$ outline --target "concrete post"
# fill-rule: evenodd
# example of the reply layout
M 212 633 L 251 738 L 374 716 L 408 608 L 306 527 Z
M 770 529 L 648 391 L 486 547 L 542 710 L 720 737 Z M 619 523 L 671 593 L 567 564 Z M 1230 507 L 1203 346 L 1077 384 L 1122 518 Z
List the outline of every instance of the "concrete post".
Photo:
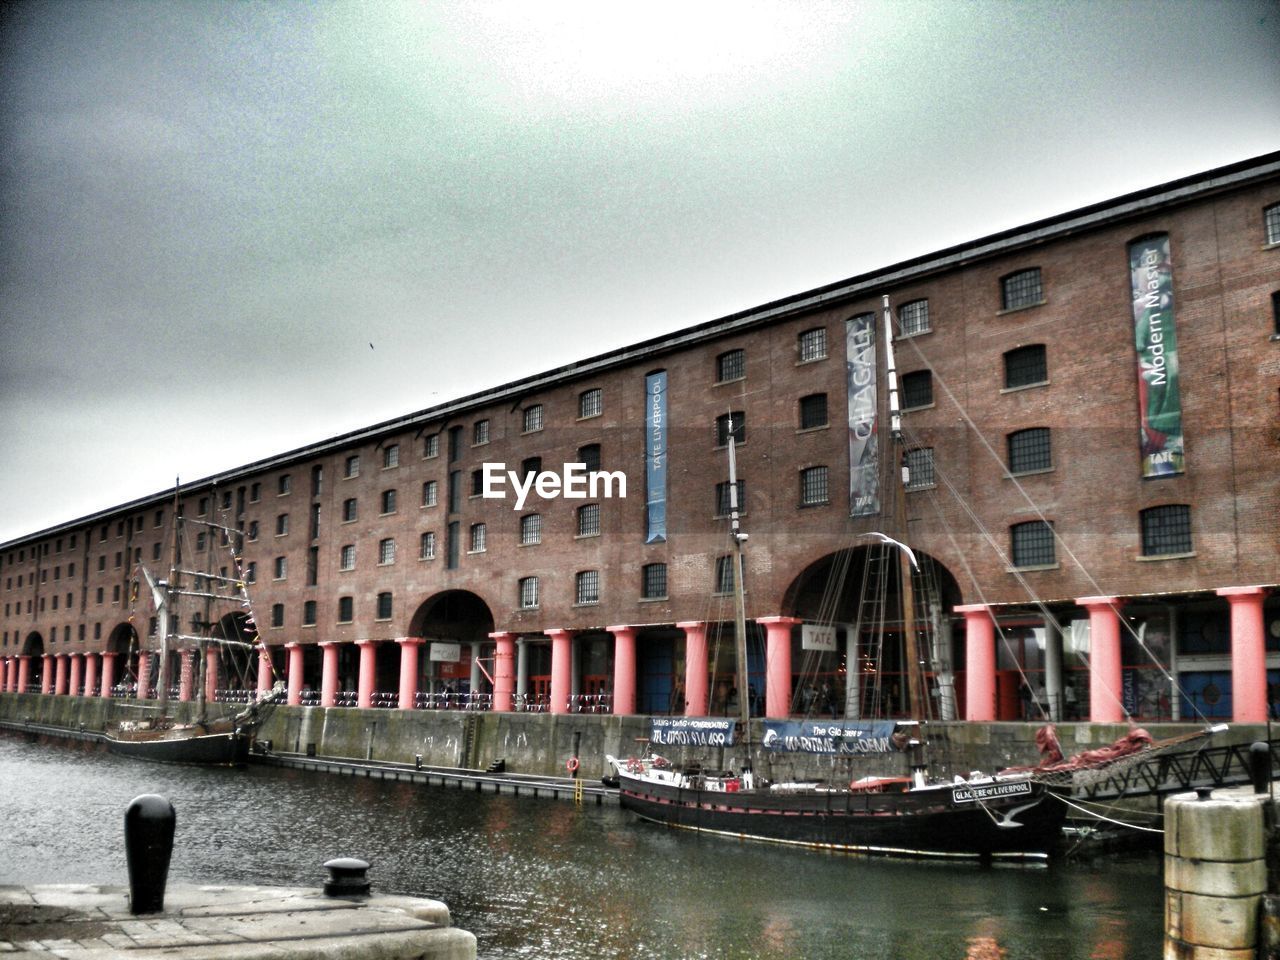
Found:
M 376 651 L 377 641 L 369 640 L 361 640 L 356 642 L 359 652 L 359 671 L 357 695 L 358 697 L 357 706 L 362 709 L 369 709 L 372 705 L 372 696 L 375 690 L 376 678 Z
M 303 651 L 300 643 L 290 642 L 284 645 L 286 650 L 287 662 L 286 672 L 287 676 L 287 705 L 294 706 L 301 704 L 301 693 L 303 685 Z
M 525 639 L 516 639 L 517 657 L 516 694 L 517 701 L 521 704 L 527 704 L 528 692 L 528 658 L 529 642 Z
M 1123 687 L 1121 663 L 1120 624 L 1119 611 L 1123 601 L 1113 597 L 1091 597 L 1078 599 L 1077 603 L 1088 611 L 1090 622 L 1090 718 L 1091 722 L 1116 723 L 1123 721 L 1124 713 L 1122 698 Z
M 338 666 L 339 644 L 335 641 L 328 641 L 319 643 L 322 653 L 322 669 L 320 706 L 326 708 L 335 706 L 338 686 Z
M 418 689 L 419 657 L 419 649 L 424 641 L 416 636 L 397 639 L 401 649 L 398 709 L 411 710 L 415 708 Z
M 53 692 L 54 696 L 61 696 L 66 694 L 67 690 L 67 667 L 68 655 L 64 654 L 60 654 L 55 656 L 55 680 Z
M 708 668 L 707 626 L 704 621 L 677 622 L 676 626 L 683 630 L 686 636 L 685 657 L 685 694 L 684 715 L 690 717 L 707 716 L 709 683 Z
M 755 619 L 766 628 L 766 691 L 765 716 L 770 719 L 786 719 L 790 714 L 792 694 L 792 655 L 791 628 L 802 621 L 793 617 L 774 616 Z
M 69 656 L 69 675 L 68 694 L 72 696 L 80 696 L 82 691 L 81 685 L 82 681 L 83 663 L 83 654 L 74 653 Z
M 636 628 L 628 626 L 611 626 L 606 628 L 615 639 L 612 713 L 619 715 L 634 714 L 636 709 Z
M 553 714 L 566 714 L 569 709 L 568 701 L 571 679 L 572 631 L 560 628 L 543 630 L 552 639 L 552 653 L 551 700 L 549 712 Z
M 1245 788 L 1215 791 L 1207 800 L 1192 794 L 1178 794 L 1165 801 L 1165 923 L 1164 958 L 1176 960 L 1253 960 L 1257 941 L 1259 908 L 1267 884 L 1264 811 L 1268 798 Z
M 1258 586 L 1220 588 L 1217 593 L 1230 603 L 1233 719 L 1237 723 L 1265 723 L 1267 719 L 1267 681 L 1263 605 L 1268 590 Z
M 994 630 L 995 624 L 989 607 L 984 604 L 959 605 L 954 610 L 965 617 L 966 639 L 966 696 L 965 719 L 971 722 L 993 722 L 996 717 L 996 665 Z
M 1045 670 L 1045 685 L 1050 719 L 1055 722 L 1061 722 L 1064 718 L 1063 654 L 1062 633 L 1060 627 L 1054 618 L 1046 616 L 1044 620 L 1045 642 L 1044 654 Z
M 104 698 L 110 698 L 114 684 L 116 652 L 103 652 L 102 657 L 102 671 L 100 691 L 100 696 Z
M 496 712 L 512 712 L 515 687 L 515 634 L 508 632 L 495 632 L 488 634 L 495 642 L 494 690 L 493 709 Z

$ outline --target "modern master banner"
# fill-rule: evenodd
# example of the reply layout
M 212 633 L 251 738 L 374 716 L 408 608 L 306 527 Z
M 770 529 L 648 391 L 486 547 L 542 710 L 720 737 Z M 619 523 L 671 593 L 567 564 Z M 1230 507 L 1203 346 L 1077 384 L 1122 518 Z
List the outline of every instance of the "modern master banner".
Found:
M 1167 233 L 1145 237 L 1130 244 L 1129 250 L 1135 343 L 1137 354 L 1142 474 L 1145 478 L 1181 474 L 1185 471 L 1184 440 L 1182 429 L 1170 246 Z

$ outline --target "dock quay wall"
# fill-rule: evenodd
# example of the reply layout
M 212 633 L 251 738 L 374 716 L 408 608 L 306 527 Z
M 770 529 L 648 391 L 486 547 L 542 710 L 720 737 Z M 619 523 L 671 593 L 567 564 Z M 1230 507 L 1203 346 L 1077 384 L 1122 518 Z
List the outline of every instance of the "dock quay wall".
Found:
M 607 772 L 605 755 L 629 756 L 638 752 L 649 733 L 648 715 L 550 714 L 277 706 L 270 710 L 258 739 L 274 753 L 337 759 L 485 770 L 500 762 L 507 773 L 566 777 L 569 758 L 579 758 L 578 777 L 594 781 Z M 928 724 L 930 772 L 944 777 L 979 770 L 990 773 L 1009 766 L 1033 765 L 1038 759 L 1034 736 L 1040 724 L 1017 722 L 958 722 Z M 102 731 L 111 722 L 143 716 L 156 705 L 127 700 L 0 693 L 0 722 L 10 725 L 28 723 L 90 734 Z M 770 778 L 796 777 L 835 780 L 851 776 L 906 774 L 906 754 L 850 758 L 757 751 L 755 771 Z M 1065 754 L 1105 745 L 1128 731 L 1125 724 L 1062 723 L 1056 728 Z M 741 747 L 670 746 L 657 750 L 676 763 L 699 763 L 715 770 L 741 767 Z M 1241 725 L 1214 739 L 1217 744 L 1265 739 L 1265 727 Z M 1159 739 L 1195 729 L 1188 724 L 1159 724 L 1146 727 Z M 169 705 L 176 716 L 188 719 L 196 706 L 190 702 Z M 210 704 L 211 715 L 233 713 L 232 705 Z M 753 721 L 753 741 L 761 742 L 762 721 Z

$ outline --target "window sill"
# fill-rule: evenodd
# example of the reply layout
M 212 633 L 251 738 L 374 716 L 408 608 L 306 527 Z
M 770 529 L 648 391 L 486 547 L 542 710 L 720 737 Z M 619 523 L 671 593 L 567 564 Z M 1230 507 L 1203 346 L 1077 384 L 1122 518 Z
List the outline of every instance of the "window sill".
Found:
M 1057 562 L 1049 564 L 1018 566 L 1010 566 L 1006 567 L 1006 572 L 1011 573 L 1021 573 L 1054 570 L 1059 569 L 1061 565 Z
M 419 562 L 428 562 L 433 561 L 437 558 L 433 555 L 432 556 L 420 557 L 418 558 Z
M 1004 479 L 1010 479 L 1051 473 L 1055 472 L 1056 468 L 1051 466 L 1050 467 L 1014 472 L 1009 472 L 1004 475 Z
M 906 493 L 912 493 L 920 491 L 937 490 L 937 483 L 928 483 L 904 487 Z
M 596 413 L 585 415 L 581 415 L 576 418 L 576 422 L 582 422 L 602 417 L 603 413 L 602 410 L 600 413 Z
M 931 409 L 936 406 L 936 402 L 932 401 L 928 403 L 910 407 L 904 406 L 900 407 L 900 413 L 905 413 Z
M 660 597 L 641 597 L 638 602 L 643 603 L 654 603 L 667 602 L 670 598 L 665 595 Z
M 531 611 L 536 611 L 541 608 L 536 604 L 534 605 L 526 606 L 522 606 L 518 608 L 520 612 Z
M 1048 300 L 1042 299 L 1032 303 L 1025 304 L 1015 307 L 1007 308 L 1003 308 L 997 311 L 996 316 L 1001 316 L 1016 313 L 1046 305 Z
M 597 531 L 593 533 L 577 534 L 574 537 L 575 540 L 581 540 L 597 538 L 601 536 L 601 533 Z
M 533 542 L 522 542 L 517 545 L 521 548 L 541 546 L 541 541 L 535 541 Z
M 808 427 L 801 427 L 796 430 L 796 435 L 806 434 L 829 430 L 830 426 L 829 422 L 824 424 Z
M 577 602 L 572 605 L 573 608 L 591 607 L 598 606 L 600 602 L 599 600 L 589 601 Z
M 821 356 L 807 359 L 799 359 L 795 362 L 795 366 L 799 366 L 817 363 L 824 361 L 828 359 L 828 355 Z
M 746 379 L 745 375 L 723 380 L 718 380 L 713 383 L 713 387 L 717 387 L 731 384 L 740 383 Z
M 479 550 L 470 550 L 466 551 L 466 555 L 469 556 L 478 555 L 486 553 L 488 551 L 485 549 L 481 549 Z
M 522 430 L 521 433 L 522 436 L 526 436 L 542 432 L 544 431 L 544 427 L 531 428 L 533 429 Z
M 1005 387 L 1000 389 L 1000 394 L 1007 394 L 1043 387 L 1049 386 L 1051 381 L 1047 380 L 1010 387 Z
M 832 501 L 828 500 L 819 502 L 807 503 L 802 502 L 797 505 L 797 509 L 805 509 L 829 506 Z
M 1155 555 L 1138 555 L 1133 558 L 1135 562 L 1156 562 L 1194 558 L 1198 555 L 1195 551 L 1185 552 Z
M 429 509 L 437 507 L 439 503 L 429 503 L 420 505 L 420 509 Z

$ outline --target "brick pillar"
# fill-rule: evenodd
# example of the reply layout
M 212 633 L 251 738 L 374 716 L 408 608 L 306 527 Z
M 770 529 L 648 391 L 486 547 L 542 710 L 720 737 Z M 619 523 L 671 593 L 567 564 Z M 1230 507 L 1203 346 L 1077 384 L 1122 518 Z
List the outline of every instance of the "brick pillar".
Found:
M 194 698 L 194 652 L 190 650 L 181 650 L 179 654 L 179 701 L 188 702 Z
M 709 685 L 708 670 L 707 625 L 704 621 L 677 622 L 676 626 L 683 630 L 686 636 L 685 655 L 685 702 L 683 710 L 685 716 L 706 716 L 708 708 L 708 691 Z
M 335 706 L 339 680 L 338 673 L 339 643 L 335 641 L 328 641 L 319 643 L 322 653 L 322 670 L 320 706 L 326 708 Z
M 67 654 L 60 654 L 55 657 L 55 682 L 53 692 L 55 696 L 64 696 L 67 692 L 67 672 L 69 658 Z
M 790 714 L 792 689 L 791 627 L 802 622 L 797 618 L 775 616 L 756 618 L 756 622 L 766 628 L 766 693 L 765 714 L 768 719 L 786 719 Z
M 549 712 L 553 714 L 564 714 L 569 712 L 569 699 L 572 671 L 572 641 L 573 631 L 565 629 L 558 628 L 545 630 L 544 633 L 552 639 L 552 674 Z
M 102 675 L 99 695 L 104 698 L 110 698 L 114 684 L 116 652 L 103 652 L 102 657 Z
M 285 643 L 287 662 L 286 672 L 287 680 L 287 704 L 292 706 L 301 704 L 301 694 L 303 686 L 303 651 L 300 643 L 294 642 Z
M 1122 696 L 1123 686 L 1121 664 L 1120 624 L 1119 610 L 1123 602 L 1116 597 L 1087 597 L 1075 601 L 1088 611 L 1090 620 L 1090 722 L 1117 723 L 1124 719 Z
M 636 628 L 628 626 L 612 626 L 606 628 L 615 638 L 613 683 L 612 688 L 612 713 L 619 715 L 634 714 L 636 710 Z
M 260 699 L 273 689 L 273 675 L 274 671 L 270 648 L 260 641 L 258 647 L 258 661 L 256 689 Z
M 515 634 L 508 632 L 495 632 L 488 635 L 495 643 L 495 662 L 493 679 L 494 684 L 493 711 L 498 712 L 511 712 L 513 708 L 515 684 Z
M 398 708 L 405 710 L 415 709 L 418 690 L 419 656 L 419 649 L 424 642 L 422 638 L 408 637 L 396 640 L 401 647 Z
M 151 656 L 149 652 L 143 651 L 139 654 L 138 667 L 137 688 L 135 692 L 135 699 L 149 699 L 150 683 Z
M 358 697 L 357 706 L 362 709 L 372 708 L 372 696 L 375 690 L 376 676 L 376 655 L 377 641 L 369 640 L 359 640 L 357 644 L 359 655 Z
M 1233 715 L 1234 723 L 1266 723 L 1268 711 L 1266 657 L 1263 605 L 1268 589 L 1258 586 L 1220 588 L 1215 592 L 1230 603 Z
M 988 722 L 996 720 L 996 666 L 994 624 L 990 609 L 985 604 L 959 605 L 953 609 L 965 616 L 966 638 L 966 701 L 965 720 L 973 722 Z

